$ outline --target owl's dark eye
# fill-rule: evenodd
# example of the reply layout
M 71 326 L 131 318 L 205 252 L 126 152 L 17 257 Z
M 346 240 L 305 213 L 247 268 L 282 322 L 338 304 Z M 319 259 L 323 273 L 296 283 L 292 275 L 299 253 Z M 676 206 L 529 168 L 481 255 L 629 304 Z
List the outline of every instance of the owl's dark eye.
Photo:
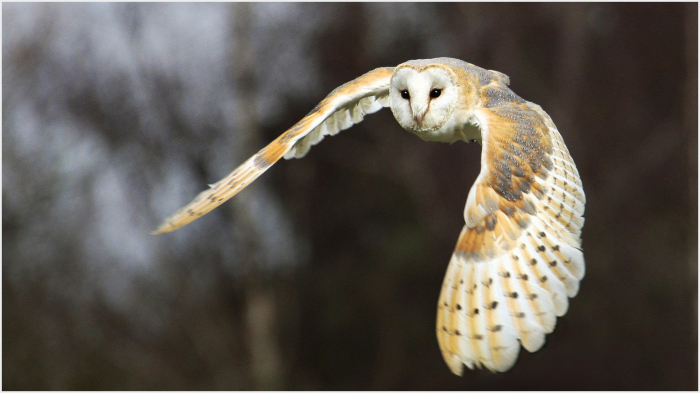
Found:
M 406 90 L 402 90 L 401 93 L 401 97 L 404 99 L 410 99 L 410 96 L 408 91 Z
M 430 91 L 430 97 L 432 98 L 436 98 L 440 96 L 441 94 L 441 89 L 434 89 Z

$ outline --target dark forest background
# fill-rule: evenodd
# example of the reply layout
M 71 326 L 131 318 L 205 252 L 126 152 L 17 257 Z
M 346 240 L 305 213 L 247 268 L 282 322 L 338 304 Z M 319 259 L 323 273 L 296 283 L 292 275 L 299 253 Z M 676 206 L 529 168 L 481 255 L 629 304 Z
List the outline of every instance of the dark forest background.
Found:
M 2 389 L 326 389 L 479 390 L 504 389 L 697 389 L 697 289 L 698 3 L 672 4 L 356 4 L 53 4 L 3 3 L 2 14 Z M 451 374 L 441 358 L 434 332 L 437 299 L 446 267 L 462 225 L 466 196 L 479 170 L 479 145 L 426 143 L 402 130 L 388 109 L 368 117 L 360 124 L 315 146 L 303 160 L 281 161 L 246 190 L 205 217 L 171 234 L 149 235 L 161 221 L 299 120 L 334 88 L 376 67 L 443 55 L 509 74 L 514 92 L 546 109 L 557 125 L 579 169 L 587 197 L 583 241 L 587 270 L 579 293 L 543 349 L 531 355 L 523 349 L 514 368 L 505 374 L 467 370 L 462 378 Z

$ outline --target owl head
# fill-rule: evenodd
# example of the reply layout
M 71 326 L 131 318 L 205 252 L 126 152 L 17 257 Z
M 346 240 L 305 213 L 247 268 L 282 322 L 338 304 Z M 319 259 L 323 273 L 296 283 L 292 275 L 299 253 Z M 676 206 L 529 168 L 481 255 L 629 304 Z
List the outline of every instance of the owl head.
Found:
M 391 109 L 396 119 L 404 129 L 419 135 L 431 133 L 440 129 L 450 118 L 454 110 L 459 92 L 455 74 L 447 67 L 439 63 L 424 63 L 424 61 L 411 61 L 398 66 L 393 73 L 390 84 L 390 91 Z

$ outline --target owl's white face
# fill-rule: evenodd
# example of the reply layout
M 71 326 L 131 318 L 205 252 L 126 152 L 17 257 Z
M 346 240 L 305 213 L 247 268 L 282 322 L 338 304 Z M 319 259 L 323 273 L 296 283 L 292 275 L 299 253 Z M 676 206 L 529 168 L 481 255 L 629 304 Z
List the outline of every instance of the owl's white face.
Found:
M 429 134 L 440 129 L 447 121 L 453 113 L 458 95 L 457 86 L 449 72 L 439 67 L 429 67 L 419 71 L 410 67 L 402 67 L 395 71 L 391 79 L 390 95 L 391 109 L 396 119 L 403 128 L 427 139 Z

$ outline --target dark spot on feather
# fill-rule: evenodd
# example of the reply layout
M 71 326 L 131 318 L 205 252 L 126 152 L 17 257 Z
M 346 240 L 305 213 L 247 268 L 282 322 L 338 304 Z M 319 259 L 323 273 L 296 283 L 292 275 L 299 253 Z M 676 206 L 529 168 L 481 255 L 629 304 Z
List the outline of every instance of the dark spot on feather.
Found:
M 521 151 L 511 142 L 509 142 L 508 145 L 506 145 L 505 149 L 514 155 L 519 158 L 523 158 L 523 155 Z
M 457 304 L 456 307 L 457 310 L 461 310 L 462 308 L 460 304 Z
M 495 165 L 496 169 L 501 172 L 504 176 L 504 177 L 509 178 L 511 173 L 510 165 L 504 160 L 496 160 Z
M 522 177 L 521 178 L 526 176 L 526 173 L 519 167 L 515 167 L 513 170 L 513 174 L 518 177 Z
M 518 222 L 518 226 L 519 224 L 520 228 L 525 229 L 528 227 L 529 223 L 529 222 L 523 219 L 519 219 Z
M 496 178 L 497 182 L 493 187 L 495 191 L 505 199 L 510 202 L 515 202 L 523 198 L 522 191 L 518 189 L 519 190 L 514 190 L 509 178 L 507 182 L 502 178 Z
M 524 193 L 529 193 L 531 184 L 526 180 L 524 180 L 520 182 L 519 185 L 520 190 Z
M 479 309 L 477 308 L 474 309 L 474 314 L 479 314 Z
M 522 210 L 526 213 L 531 215 L 535 215 L 536 213 L 536 209 L 534 205 L 531 200 L 527 200 L 523 203 Z
M 513 216 L 516 210 L 511 206 L 506 206 L 501 209 L 503 212 L 505 214 L 510 217 L 514 217 Z
M 501 158 L 513 164 L 514 165 L 518 165 L 518 161 L 510 154 L 506 152 L 502 152 L 501 154 Z
M 546 249 L 547 248 L 543 245 L 542 245 L 538 247 L 538 251 L 540 252 L 544 252 Z
M 551 170 L 552 170 L 553 166 L 552 160 L 548 157 L 545 157 L 544 161 L 544 165 L 546 169 Z
M 497 220 L 496 219 L 495 215 L 491 214 L 492 215 L 487 216 L 485 222 L 486 220 L 486 228 L 491 231 L 493 231 L 495 228 Z
M 265 158 L 263 154 L 256 154 L 253 161 L 254 166 L 260 169 L 264 169 L 268 167 L 270 165 L 269 161 Z
M 553 267 L 555 267 L 557 263 L 557 261 L 555 260 L 549 263 L 549 265 Z

